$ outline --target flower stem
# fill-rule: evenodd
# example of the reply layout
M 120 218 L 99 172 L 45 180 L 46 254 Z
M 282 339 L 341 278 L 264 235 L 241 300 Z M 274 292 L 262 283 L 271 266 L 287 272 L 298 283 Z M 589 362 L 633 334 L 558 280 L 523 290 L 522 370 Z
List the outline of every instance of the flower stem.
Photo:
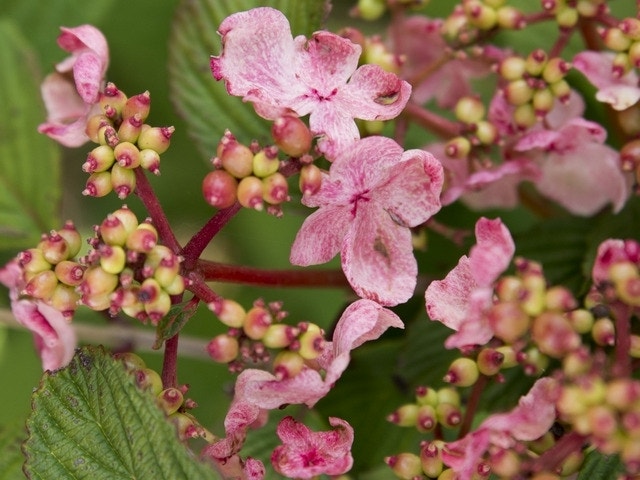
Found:
M 217 233 L 237 214 L 242 206 L 237 202 L 230 207 L 220 210 L 214 215 L 208 221 L 189 241 L 182 250 L 181 254 L 184 259 L 183 268 L 188 271 L 193 270 L 195 267 L 201 254 Z
M 485 375 L 481 375 L 473 386 L 470 396 L 468 400 L 464 417 L 461 423 L 458 438 L 464 437 L 470 430 L 482 393 L 486 387 L 488 377 Z
M 625 378 L 630 376 L 632 372 L 632 368 L 631 357 L 629 353 L 631 346 L 631 308 L 627 305 L 621 302 L 614 302 L 610 306 L 615 315 L 615 332 L 616 336 L 615 343 L 614 363 L 612 367 L 612 376 Z
M 339 288 L 350 288 L 342 270 L 279 270 L 261 269 L 253 267 L 223 264 L 207 260 L 198 260 L 198 269 L 207 281 L 218 281 L 270 287 L 316 287 Z
M 155 193 L 142 168 L 135 168 L 134 171 L 136 178 L 136 193 L 144 205 L 158 232 L 159 237 L 164 245 L 171 249 L 174 253 L 178 253 L 181 248 Z
M 576 432 L 570 432 L 561 437 L 555 444 L 534 461 L 531 471 L 536 472 L 544 470 L 547 471 L 552 471 L 559 467 L 566 458 L 572 453 L 581 449 L 585 441 L 586 437 Z
M 418 124 L 425 128 L 446 139 L 454 137 L 460 133 L 460 128 L 458 124 L 436 114 L 428 111 L 416 104 L 409 102 L 404 109 L 403 113 Z
M 163 359 L 163 364 L 161 376 L 164 388 L 177 387 L 178 384 L 177 379 L 177 366 L 178 350 L 179 333 L 165 341 L 165 349 Z

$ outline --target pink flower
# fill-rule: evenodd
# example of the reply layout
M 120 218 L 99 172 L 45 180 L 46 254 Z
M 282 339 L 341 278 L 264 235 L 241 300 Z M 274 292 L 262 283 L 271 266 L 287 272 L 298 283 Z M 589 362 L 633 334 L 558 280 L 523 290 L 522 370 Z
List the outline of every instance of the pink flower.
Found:
M 535 440 L 547 432 L 556 419 L 555 406 L 559 391 L 556 380 L 549 378 L 540 378 L 533 386 L 526 396 L 521 397 L 517 407 L 510 412 L 491 415 L 482 422 L 477 429 L 461 439 L 446 445 L 442 452 L 443 462 L 454 470 L 458 480 L 466 480 L 471 479 L 476 471 L 477 465 L 482 459 L 484 454 L 491 449 L 511 449 L 519 442 L 525 442 Z
M 310 114 L 309 123 L 313 135 L 322 135 L 319 144 L 320 150 L 332 160 L 342 148 L 360 137 L 354 118 L 369 120 L 387 120 L 395 117 L 403 110 L 412 90 L 408 83 L 374 65 L 364 65 L 357 68 L 361 47 L 337 35 L 323 31 L 314 33 L 309 41 L 301 35 L 293 39 L 288 21 L 284 15 L 275 9 L 264 7 L 234 14 L 226 18 L 219 27 L 223 48 L 220 57 L 211 57 L 211 70 L 217 80 L 224 79 L 229 93 L 253 103 L 257 113 L 264 118 L 274 120 L 288 111 L 300 116 Z
M 425 293 L 426 309 L 430 318 L 441 322 L 457 332 L 448 338 L 445 343 L 446 348 L 461 348 L 473 345 L 484 345 L 493 337 L 493 331 L 484 317 L 483 312 L 491 306 L 493 295 L 493 284 L 508 266 L 515 251 L 514 242 L 509 232 L 500 219 L 491 220 L 481 217 L 476 224 L 475 231 L 477 243 L 471 248 L 469 256 L 462 256 L 457 265 L 442 281 L 432 281 Z
M 575 56 L 572 63 L 575 69 L 579 71 L 597 88 L 596 99 L 601 102 L 610 104 L 616 110 L 625 110 L 636 104 L 640 98 L 639 78 L 634 69 L 623 75 L 614 68 L 613 61 L 615 54 L 610 52 L 583 51 Z
M 41 301 L 19 297 L 26 283 L 23 277 L 23 272 L 16 260 L 12 260 L 0 270 L 0 282 L 9 289 L 12 311 L 17 321 L 32 332 L 36 348 L 41 358 L 43 370 L 55 370 L 66 366 L 72 359 L 77 342 L 74 329 L 62 313 Z
M 395 305 L 407 301 L 412 295 L 416 284 L 417 266 L 412 250 L 410 227 L 422 224 L 440 209 L 439 198 L 443 183 L 443 172 L 441 163 L 430 154 L 422 150 L 403 151 L 393 140 L 383 137 L 367 137 L 346 148 L 334 162 L 317 193 L 302 200 L 306 206 L 321 207 L 307 218 L 299 231 L 293 244 L 290 259 L 293 264 L 304 266 L 328 262 L 340 251 L 343 271 L 358 296 L 371 299 L 383 305 Z
M 487 59 L 459 58 L 451 55 L 451 49 L 445 40 L 441 31 L 443 21 L 439 19 L 432 19 L 422 16 L 412 15 L 395 24 L 390 36 L 394 43 L 394 51 L 403 56 L 402 73 L 403 78 L 412 80 L 413 87 L 412 100 L 420 104 L 435 98 L 439 106 L 443 108 L 452 108 L 461 97 L 474 93 L 471 87 L 471 79 L 485 76 L 491 73 L 491 62 Z
M 586 216 L 594 214 L 608 204 L 612 204 L 614 212 L 618 212 L 624 205 L 630 194 L 628 180 L 621 170 L 619 152 L 604 144 L 607 132 L 601 125 L 586 120 L 581 116 L 584 110 L 584 102 L 579 95 L 572 93 L 568 104 L 558 104 L 546 116 L 543 128 L 534 128 L 525 133 L 515 146 L 515 151 L 524 152 L 540 165 L 541 175 L 535 183 L 538 190 L 547 197 L 557 202 L 574 214 Z
M 56 71 L 46 77 L 41 87 L 42 94 L 48 113 L 47 122 L 40 125 L 38 131 L 45 134 L 67 147 L 78 147 L 89 140 L 85 132 L 86 122 L 93 112 L 92 108 L 98 101 L 109 59 L 108 44 L 100 31 L 91 25 L 82 25 L 74 28 L 61 27 L 62 32 L 58 39 L 58 45 L 72 55 L 56 65 Z M 73 73 L 73 84 L 68 75 L 69 71 Z
M 288 416 L 282 419 L 277 428 L 277 433 L 283 444 L 274 450 L 270 459 L 277 472 L 290 478 L 309 479 L 321 474 L 332 475 L 340 475 L 349 471 L 353 463 L 353 459 L 350 451 L 354 437 L 353 428 L 344 420 L 333 417 L 329 417 L 329 423 L 335 429 L 327 432 L 313 432 L 305 425 Z

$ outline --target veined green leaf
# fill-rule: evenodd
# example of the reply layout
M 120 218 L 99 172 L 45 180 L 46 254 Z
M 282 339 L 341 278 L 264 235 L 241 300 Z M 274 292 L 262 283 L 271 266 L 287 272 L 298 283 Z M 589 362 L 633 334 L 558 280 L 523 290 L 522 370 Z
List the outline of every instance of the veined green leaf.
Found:
M 220 39 L 217 29 L 222 20 L 230 14 L 260 6 L 270 6 L 283 12 L 290 21 L 293 34 L 308 35 L 319 29 L 326 10 L 327 0 L 191 0 L 182 2 L 177 11 L 170 40 L 169 61 L 169 74 L 172 98 L 178 110 L 189 126 L 191 136 L 204 156 L 208 158 L 214 155 L 218 143 L 225 129 L 229 129 L 243 141 L 247 142 L 255 138 L 264 141 L 269 139 L 269 123 L 257 116 L 252 105 L 243 103 L 241 99 L 228 94 L 223 82 L 217 82 L 213 77 L 209 68 L 210 56 L 220 54 Z
M 51 373 L 46 371 L 39 387 L 32 396 L 33 411 L 27 422 L 29 437 L 24 446 L 27 459 L 25 469 L 30 478 L 83 479 L 209 479 L 218 478 L 212 469 L 196 460 L 178 439 L 174 427 L 165 417 L 150 394 L 139 389 L 121 364 L 99 347 L 86 347 L 79 350 L 66 368 Z
M 60 175 L 58 147 L 48 138 L 37 132 L 37 126 L 44 121 L 46 116 L 42 103 L 33 99 L 39 97 L 40 74 L 34 54 L 27 41 L 13 22 L 6 20 L 0 22 L 0 61 L 2 65 L 0 72 L 0 104 L 4 112 L 0 117 L 0 250 L 21 249 L 36 243 L 43 232 L 59 226 Z

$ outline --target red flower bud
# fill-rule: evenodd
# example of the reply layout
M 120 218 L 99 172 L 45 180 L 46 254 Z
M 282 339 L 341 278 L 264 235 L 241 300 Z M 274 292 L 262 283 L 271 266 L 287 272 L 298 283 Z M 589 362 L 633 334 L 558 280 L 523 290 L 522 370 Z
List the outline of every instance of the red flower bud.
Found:
M 247 176 L 238 182 L 237 193 L 237 198 L 239 203 L 244 207 L 254 209 L 260 211 L 263 209 L 263 187 L 262 180 L 254 176 Z
M 289 199 L 288 192 L 288 185 L 286 177 L 280 173 L 276 172 L 266 177 L 262 180 L 263 190 L 263 199 L 267 202 L 271 204 L 277 205 Z
M 57 231 L 53 230 L 48 234 L 50 235 L 43 236 L 42 240 L 39 242 L 38 247 L 41 251 L 46 261 L 53 265 L 69 258 L 70 250 L 69 246 L 65 239 Z
M 237 201 L 237 194 L 238 182 L 233 176 L 224 170 L 216 170 L 209 173 L 204 177 L 202 187 L 203 196 L 208 203 L 216 208 L 223 209 L 231 206 Z
M 286 115 L 275 120 L 271 129 L 271 133 L 275 143 L 284 153 L 292 157 L 300 157 L 311 149 L 312 135 L 308 127 L 297 117 L 290 115 Z
M 233 176 L 240 179 L 251 175 L 253 170 L 253 153 L 250 148 L 240 143 L 232 136 L 229 137 L 225 136 L 221 141 L 218 150 L 218 156 L 222 167 Z
M 54 271 L 59 281 L 69 286 L 78 286 L 82 282 L 84 274 L 84 268 L 76 262 L 68 260 L 65 260 L 58 263 L 55 267 Z
M 136 227 L 128 236 L 126 242 L 127 249 L 142 253 L 148 253 L 157 245 L 158 239 L 158 234 L 156 229 L 149 222 L 143 222 Z
M 260 340 L 264 335 L 272 322 L 272 317 L 268 310 L 263 307 L 257 306 L 253 306 L 247 313 L 242 327 L 245 334 L 250 338 L 254 340 Z
M 156 398 L 156 400 L 160 408 L 164 411 L 166 415 L 170 415 L 178 411 L 178 409 L 183 405 L 184 399 L 182 392 L 178 389 L 173 387 L 170 387 L 160 392 Z
M 150 112 L 150 93 L 146 91 L 141 94 L 135 95 L 127 100 L 122 111 L 123 121 L 136 115 L 138 115 L 144 123 Z
M 308 164 L 301 168 L 299 180 L 299 188 L 303 196 L 309 196 L 318 192 L 321 186 L 322 178 L 322 173 L 319 167 L 313 164 Z

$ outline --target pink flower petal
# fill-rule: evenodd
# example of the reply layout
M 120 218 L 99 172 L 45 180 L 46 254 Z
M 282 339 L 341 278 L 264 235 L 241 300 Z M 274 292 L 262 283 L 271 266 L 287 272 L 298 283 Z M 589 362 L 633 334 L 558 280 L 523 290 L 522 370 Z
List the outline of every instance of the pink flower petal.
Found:
M 304 266 L 326 263 L 339 253 L 342 245 L 344 236 L 349 228 L 350 217 L 346 211 L 348 207 L 322 208 L 314 212 L 306 219 L 297 234 L 291 249 L 290 262 L 295 265 Z M 332 227 L 327 228 L 328 224 Z
M 426 310 L 430 319 L 439 321 L 448 327 L 458 331 L 468 316 L 469 305 L 468 300 L 471 293 L 477 286 L 473 273 L 470 267 L 470 262 L 468 256 L 462 256 L 459 260 L 457 266 L 452 269 L 443 280 L 432 281 L 427 288 L 425 294 Z
M 513 240 L 509 231 L 499 218 L 492 220 L 482 217 L 476 223 L 475 229 L 476 245 L 471 248 L 469 256 L 470 268 L 477 284 L 484 287 L 489 286 L 497 279 L 499 275 L 505 271 L 511 260 L 515 251 L 515 246 Z

